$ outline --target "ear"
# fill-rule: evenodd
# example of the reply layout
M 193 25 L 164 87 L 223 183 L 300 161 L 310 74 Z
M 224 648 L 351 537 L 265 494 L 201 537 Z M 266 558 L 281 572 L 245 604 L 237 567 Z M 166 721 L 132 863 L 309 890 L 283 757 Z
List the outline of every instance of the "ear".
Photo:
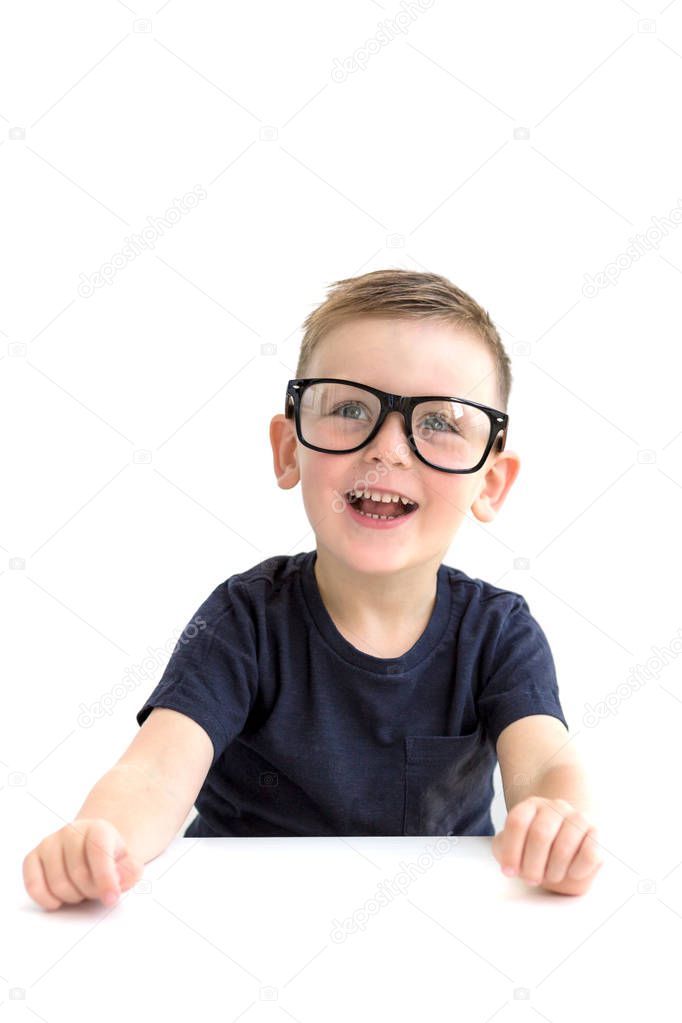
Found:
M 273 417 L 270 424 L 270 438 L 273 455 L 273 464 L 279 488 L 289 489 L 295 486 L 300 478 L 297 456 L 297 440 L 294 422 L 280 413 Z
M 492 521 L 500 510 L 505 499 L 520 470 L 520 459 L 518 455 L 511 451 L 506 450 L 493 456 L 491 463 L 483 478 L 483 482 L 471 506 L 471 510 L 479 521 L 486 522 Z

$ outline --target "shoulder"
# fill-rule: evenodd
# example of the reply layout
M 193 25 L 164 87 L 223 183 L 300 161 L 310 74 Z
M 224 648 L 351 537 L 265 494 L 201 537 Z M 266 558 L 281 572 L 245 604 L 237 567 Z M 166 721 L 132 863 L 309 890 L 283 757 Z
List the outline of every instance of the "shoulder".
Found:
M 525 597 L 519 592 L 498 586 L 482 578 L 470 576 L 462 570 L 443 563 L 446 578 L 450 584 L 454 596 L 459 600 L 460 604 L 488 611 L 507 613 L 513 609 L 530 611 Z
M 529 649 L 547 645 L 547 639 L 525 596 L 517 591 L 499 586 L 478 577 L 471 577 L 461 570 L 445 565 L 452 588 L 452 598 L 456 608 L 456 625 L 459 643 L 467 650 L 472 651 L 480 660 L 480 666 L 484 673 L 489 673 L 499 658 L 507 658 L 511 652 L 527 653 Z
M 209 613 L 214 616 L 229 609 L 236 611 L 249 611 L 255 608 L 263 608 L 273 597 L 284 591 L 290 590 L 311 556 L 311 552 L 301 552 L 293 555 L 275 555 L 227 578 L 216 586 L 202 606 Z

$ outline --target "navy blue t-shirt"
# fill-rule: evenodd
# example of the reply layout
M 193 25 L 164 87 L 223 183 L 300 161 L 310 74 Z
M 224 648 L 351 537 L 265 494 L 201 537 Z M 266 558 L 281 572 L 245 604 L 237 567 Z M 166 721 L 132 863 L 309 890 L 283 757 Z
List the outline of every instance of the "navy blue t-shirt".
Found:
M 418 641 L 399 658 L 378 658 L 355 648 L 336 627 L 323 602 L 313 570 L 317 551 L 275 556 L 219 584 L 184 629 L 159 682 L 135 718 L 141 726 L 153 707 L 170 707 L 190 717 L 205 729 L 213 743 L 214 759 L 195 803 L 199 814 L 185 830 L 184 836 L 494 835 L 490 807 L 494 792 L 495 744 L 500 732 L 516 719 L 535 714 L 553 715 L 569 729 L 561 707 L 553 659 L 547 639 L 522 595 L 495 586 L 442 563 L 438 568 L 436 601 L 429 621 Z

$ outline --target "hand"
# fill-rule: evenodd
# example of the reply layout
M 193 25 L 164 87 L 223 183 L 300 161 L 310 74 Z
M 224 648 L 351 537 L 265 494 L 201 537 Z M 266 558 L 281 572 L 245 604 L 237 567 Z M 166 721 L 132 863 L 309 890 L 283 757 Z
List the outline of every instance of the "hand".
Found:
M 509 812 L 503 830 L 494 836 L 492 844 L 493 854 L 507 876 L 518 876 L 529 884 L 562 894 L 577 895 L 586 892 L 604 861 L 596 839 L 596 827 L 567 800 L 530 796 L 515 804 Z
M 88 819 L 80 818 L 44 838 L 24 859 L 22 867 L 25 887 L 32 899 L 47 910 L 57 909 L 64 903 L 78 903 L 86 899 L 99 899 L 106 905 L 114 905 L 121 893 L 132 887 L 143 874 L 144 864 L 132 855 L 120 833 L 109 821 L 99 818 Z M 107 900 L 110 892 L 113 900 Z

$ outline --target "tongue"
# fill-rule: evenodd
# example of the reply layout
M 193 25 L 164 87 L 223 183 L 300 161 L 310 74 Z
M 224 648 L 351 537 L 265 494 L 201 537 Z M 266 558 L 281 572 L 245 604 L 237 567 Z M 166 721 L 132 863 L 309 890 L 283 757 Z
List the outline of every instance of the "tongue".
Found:
M 395 516 L 405 514 L 405 511 L 402 502 L 377 502 L 363 497 L 356 506 L 360 510 L 365 513 L 374 514 Z

